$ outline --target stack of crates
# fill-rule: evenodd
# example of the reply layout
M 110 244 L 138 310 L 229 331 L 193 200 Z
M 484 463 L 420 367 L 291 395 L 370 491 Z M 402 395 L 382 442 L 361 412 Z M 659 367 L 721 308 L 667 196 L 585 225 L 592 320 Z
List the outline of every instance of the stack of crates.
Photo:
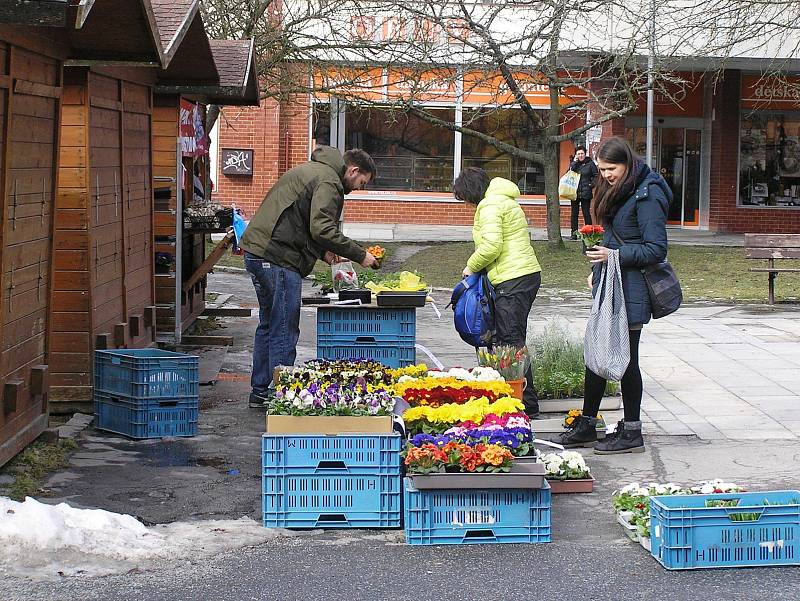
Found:
M 364 434 L 318 435 L 280 435 L 264 434 L 262 438 L 262 469 L 263 523 L 265 527 L 294 528 L 399 528 L 401 524 L 401 509 L 400 436 L 396 433 L 375 435 Z
M 405 478 L 405 533 L 407 545 L 451 545 L 497 543 L 542 543 L 551 541 L 551 492 L 546 480 L 542 489 L 418 489 L 414 487 L 412 478 Z
M 334 306 L 317 308 L 317 358 L 329 360 L 374 360 L 392 368 L 398 368 L 413 365 L 416 359 L 416 310 L 412 308 L 398 308 Z
M 125 435 L 135 439 L 158 438 L 170 436 L 188 437 L 197 435 L 199 404 L 199 382 L 198 357 L 184 354 L 154 349 L 120 349 L 116 350 L 95 351 L 95 377 L 94 396 L 96 428 Z

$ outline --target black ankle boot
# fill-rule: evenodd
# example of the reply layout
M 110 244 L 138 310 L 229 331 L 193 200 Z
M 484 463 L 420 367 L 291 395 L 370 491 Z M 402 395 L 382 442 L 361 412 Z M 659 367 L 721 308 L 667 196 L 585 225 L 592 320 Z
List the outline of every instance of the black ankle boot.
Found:
M 584 416 L 577 416 L 567 431 L 559 435 L 555 441 L 566 448 L 587 447 L 593 447 L 597 441 L 596 422 L 596 418 L 591 418 Z
M 597 454 L 612 454 L 635 453 L 643 453 L 645 449 L 640 425 L 636 428 L 629 426 L 625 428 L 625 422 L 620 421 L 615 432 L 607 437 L 604 441 L 598 442 L 593 451 Z

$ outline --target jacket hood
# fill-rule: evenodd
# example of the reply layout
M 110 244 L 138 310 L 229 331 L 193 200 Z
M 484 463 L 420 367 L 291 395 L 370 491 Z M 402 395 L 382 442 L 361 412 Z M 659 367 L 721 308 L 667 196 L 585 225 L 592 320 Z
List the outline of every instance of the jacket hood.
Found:
M 312 152 L 311 159 L 312 161 L 324 164 L 328 166 L 335 171 L 340 178 L 343 177 L 345 169 L 345 163 L 341 153 L 338 149 L 328 146 L 319 146 Z
M 497 177 L 491 180 L 486 192 L 486 197 L 494 195 L 499 195 L 508 197 L 516 200 L 520 195 L 520 191 L 517 185 L 511 181 L 504 178 Z
M 657 186 L 662 190 L 668 201 L 673 200 L 673 192 L 664 178 L 659 174 L 654 171 L 649 171 L 637 187 L 635 195 L 637 199 L 644 198 L 649 195 L 649 190 L 651 186 Z

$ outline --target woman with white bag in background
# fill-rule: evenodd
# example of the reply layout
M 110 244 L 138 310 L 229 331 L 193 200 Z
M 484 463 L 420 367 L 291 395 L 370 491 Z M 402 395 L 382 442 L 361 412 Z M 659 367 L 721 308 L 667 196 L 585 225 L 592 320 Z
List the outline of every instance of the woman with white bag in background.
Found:
M 612 373 L 621 363 L 614 360 L 630 355 L 620 381 L 624 408 L 624 420 L 619 422 L 615 431 L 598 443 L 596 433 L 597 416 L 607 380 L 587 367 L 585 374 L 585 385 L 583 415 L 575 419 L 569 430 L 559 436 L 558 442 L 568 448 L 594 445 L 595 453 L 608 454 L 644 452 L 644 444 L 641 431 L 640 412 L 643 390 L 638 354 L 642 326 L 650 321 L 652 313 L 649 291 L 641 269 L 665 261 L 667 253 L 666 219 L 672 194 L 667 182 L 637 157 L 626 140 L 615 137 L 603 142 L 597 151 L 597 165 L 600 175 L 592 200 L 592 221 L 604 227 L 603 244 L 587 249 L 586 254 L 593 267 L 587 282 L 595 297 L 606 291 L 598 288 L 602 279 L 606 285 L 614 285 L 604 277 L 613 275 L 616 265 L 606 268 L 609 256 L 619 264 L 625 309 L 623 317 L 627 317 L 627 348 L 611 349 L 604 356 Z M 626 341 L 624 334 L 613 338 L 622 346 Z M 591 358 L 595 349 L 586 347 L 584 357 Z M 587 328 L 587 343 L 590 336 L 590 328 Z M 604 357 L 596 357 L 602 363 Z

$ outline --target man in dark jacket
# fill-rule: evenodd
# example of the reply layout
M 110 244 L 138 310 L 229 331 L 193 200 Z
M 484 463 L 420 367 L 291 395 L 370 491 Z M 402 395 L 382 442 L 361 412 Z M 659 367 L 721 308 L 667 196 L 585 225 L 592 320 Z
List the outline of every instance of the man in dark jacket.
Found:
M 263 407 L 271 396 L 271 386 L 274 367 L 294 364 L 299 333 L 302 278 L 310 274 L 318 258 L 332 264 L 337 254 L 367 267 L 377 266 L 375 257 L 340 232 L 340 223 L 345 194 L 364 188 L 376 175 L 376 168 L 373 160 L 366 152 L 356 149 L 341 153 L 334 148 L 322 146 L 313 151 L 310 161 L 285 172 L 270 190 L 245 230 L 240 246 L 245 250 L 245 265 L 253 282 L 259 302 L 260 322 L 255 332 L 250 407 Z
M 580 175 L 580 178 L 577 190 L 576 199 L 571 202 L 571 239 L 577 239 L 575 233 L 578 229 L 578 212 L 580 207 L 582 211 L 585 225 L 589 225 L 592 223 L 591 219 L 590 208 L 593 190 L 598 174 L 598 170 L 595 164 L 591 158 L 587 156 L 587 152 L 585 146 L 577 146 L 574 158 L 570 165 L 570 169 Z

